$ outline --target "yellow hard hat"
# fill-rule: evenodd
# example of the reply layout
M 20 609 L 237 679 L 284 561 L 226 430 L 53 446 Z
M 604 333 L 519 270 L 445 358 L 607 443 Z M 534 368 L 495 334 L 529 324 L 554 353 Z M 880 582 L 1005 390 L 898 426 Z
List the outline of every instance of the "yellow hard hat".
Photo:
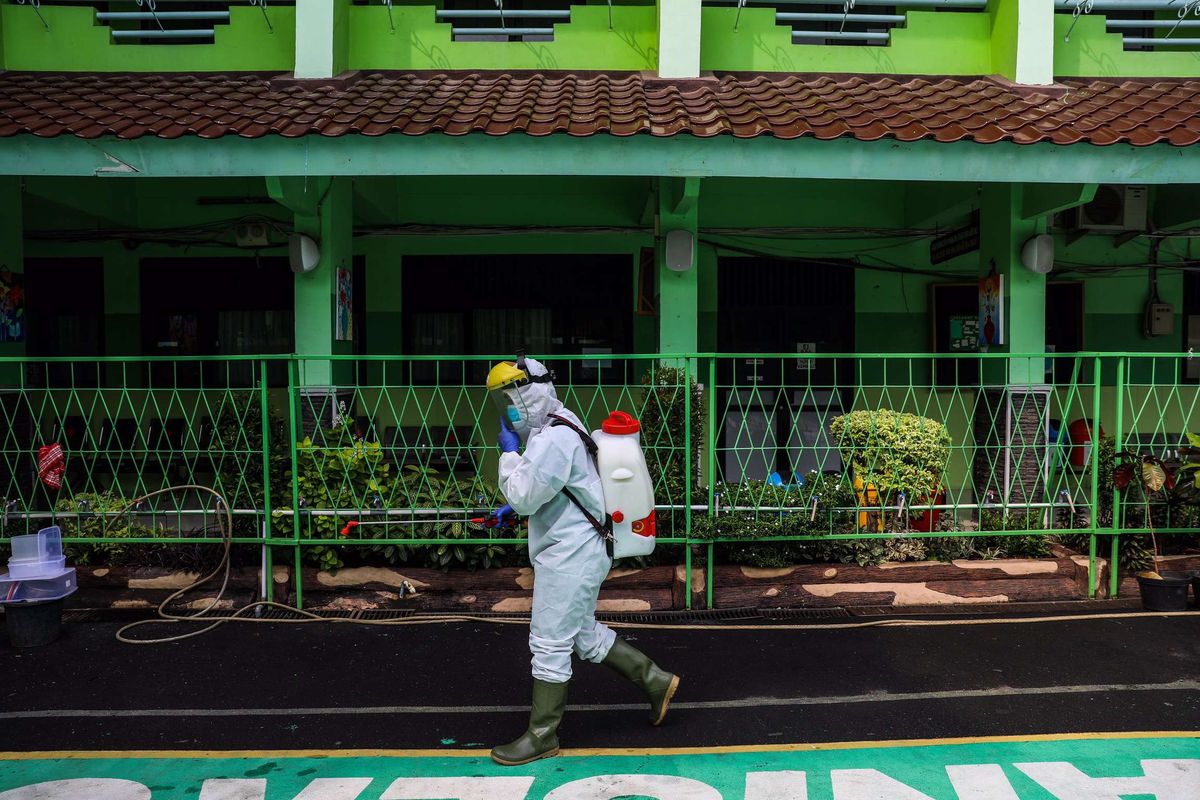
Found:
M 511 362 L 499 362 L 491 369 L 487 377 L 486 387 L 490 392 L 518 382 L 528 380 L 528 375 Z

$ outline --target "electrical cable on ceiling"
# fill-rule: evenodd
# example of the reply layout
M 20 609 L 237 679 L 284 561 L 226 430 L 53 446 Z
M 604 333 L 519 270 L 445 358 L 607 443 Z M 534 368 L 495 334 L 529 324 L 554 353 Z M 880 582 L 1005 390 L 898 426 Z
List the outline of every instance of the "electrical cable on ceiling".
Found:
M 786 253 L 773 252 L 764 248 L 741 246 L 701 237 L 701 242 L 722 250 L 753 256 L 766 257 L 781 260 L 788 260 L 841 268 L 850 267 L 887 273 L 920 275 L 952 279 L 961 279 L 964 273 L 908 267 L 890 263 L 877 258 L 878 263 L 869 263 L 856 258 L 839 261 Z

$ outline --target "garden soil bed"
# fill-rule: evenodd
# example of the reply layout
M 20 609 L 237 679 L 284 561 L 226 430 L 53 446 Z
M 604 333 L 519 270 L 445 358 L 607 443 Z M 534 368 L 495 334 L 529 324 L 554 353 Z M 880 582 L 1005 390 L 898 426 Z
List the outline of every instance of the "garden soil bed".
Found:
M 1060 550 L 1055 558 L 891 563 L 866 568 L 851 564 L 809 564 L 769 569 L 718 564 L 714 573 L 714 605 L 719 608 L 757 608 L 911 606 L 1078 600 L 1087 598 L 1087 557 Z M 528 614 L 532 603 L 532 572 L 528 567 L 446 572 L 422 568 L 359 567 L 329 573 L 306 567 L 303 574 L 305 606 L 311 609 L 346 610 L 393 609 Z M 195 581 L 199 574 L 154 568 L 79 567 L 79 591 L 70 605 L 88 608 L 153 608 L 174 591 Z M 632 613 L 684 609 L 689 591 L 683 566 L 662 566 L 636 570 L 614 570 L 601 591 L 599 611 Z M 258 593 L 259 577 L 255 569 L 235 569 L 222 608 L 232 608 L 252 601 Z M 274 567 L 275 598 L 289 603 L 295 600 L 294 576 L 287 566 Z M 1163 558 L 1159 568 L 1172 571 L 1200 570 L 1200 555 Z M 690 589 L 694 609 L 705 605 L 705 572 L 694 567 Z M 184 598 L 190 607 L 205 607 L 216 588 L 213 584 Z M 1099 559 L 1097 597 L 1106 597 L 1109 582 L 1107 561 Z M 1137 597 L 1136 577 L 1122 572 L 1120 592 L 1123 597 Z M 406 581 L 415 591 L 400 592 Z

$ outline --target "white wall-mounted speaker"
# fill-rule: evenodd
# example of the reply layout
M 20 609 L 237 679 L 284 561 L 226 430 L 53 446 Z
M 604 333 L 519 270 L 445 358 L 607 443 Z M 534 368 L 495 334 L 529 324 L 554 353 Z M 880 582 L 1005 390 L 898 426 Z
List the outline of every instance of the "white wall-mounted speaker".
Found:
M 318 243 L 309 236 L 298 233 L 291 233 L 288 238 L 288 254 L 290 267 L 293 272 L 299 274 L 308 273 L 315 269 L 320 260 L 320 248 Z
M 683 272 L 690 270 L 694 264 L 695 247 L 693 233 L 688 230 L 672 230 L 666 234 L 665 249 L 665 259 L 667 268 L 673 271 Z
M 1032 272 L 1039 274 L 1047 274 L 1053 269 L 1055 256 L 1055 242 L 1053 236 L 1046 234 L 1040 234 L 1030 237 L 1024 244 L 1021 251 L 1021 261 L 1023 266 Z

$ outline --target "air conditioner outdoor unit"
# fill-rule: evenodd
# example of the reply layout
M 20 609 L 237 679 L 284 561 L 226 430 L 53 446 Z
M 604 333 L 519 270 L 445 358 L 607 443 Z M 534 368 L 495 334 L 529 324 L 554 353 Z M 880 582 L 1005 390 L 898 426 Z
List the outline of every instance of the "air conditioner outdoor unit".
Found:
M 1148 215 L 1148 194 L 1146 186 L 1134 185 L 1106 185 L 1099 186 L 1093 200 L 1077 209 L 1076 228 L 1099 232 L 1117 232 L 1146 230 Z

